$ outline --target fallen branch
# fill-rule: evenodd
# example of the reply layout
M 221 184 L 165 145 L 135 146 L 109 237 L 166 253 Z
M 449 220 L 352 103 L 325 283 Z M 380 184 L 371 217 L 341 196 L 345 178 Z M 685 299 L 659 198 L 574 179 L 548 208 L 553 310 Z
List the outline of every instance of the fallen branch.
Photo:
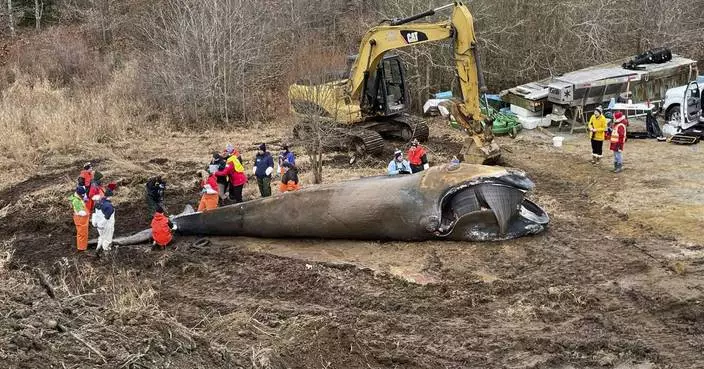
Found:
M 587 194 L 588 190 L 594 185 L 597 183 L 597 180 L 592 180 L 588 185 L 583 188 L 580 192 L 581 195 Z
M 247 322 L 248 323 L 253 320 L 256 315 L 259 311 L 261 307 L 262 306 L 258 306 L 254 313 L 250 316 Z
M 48 277 L 45 273 L 42 272 L 39 268 L 35 268 L 34 271 L 38 278 L 40 283 L 44 288 L 49 296 L 53 299 L 55 299 L 56 298 L 54 286 L 49 282 Z
M 554 134 L 543 127 L 538 126 L 537 129 L 544 134 L 549 135 L 547 136 L 553 137 L 556 135 Z
M 251 324 L 251 326 L 260 332 L 268 336 L 272 337 L 276 336 L 274 334 L 267 332 L 261 328 L 260 328 L 255 324 Z M 264 324 L 253 318 L 251 318 L 251 321 L 255 322 L 260 325 L 265 326 Z
M 105 357 L 101 354 L 101 352 L 96 349 L 83 339 L 74 333 L 72 332 L 68 332 L 72 337 L 78 341 L 83 344 L 102 359 L 103 363 L 107 364 L 107 361 Z
M 136 364 L 137 361 L 146 356 L 151 347 L 151 343 L 150 343 L 144 352 L 140 352 L 136 354 L 130 354 L 127 358 L 125 362 L 118 368 L 123 368 L 128 367 L 134 364 Z M 142 366 L 144 365 L 139 365 Z
M 76 299 L 81 298 L 88 296 L 96 295 L 96 293 L 86 293 L 84 294 L 76 295 L 68 297 L 63 299 L 62 302 L 68 302 Z

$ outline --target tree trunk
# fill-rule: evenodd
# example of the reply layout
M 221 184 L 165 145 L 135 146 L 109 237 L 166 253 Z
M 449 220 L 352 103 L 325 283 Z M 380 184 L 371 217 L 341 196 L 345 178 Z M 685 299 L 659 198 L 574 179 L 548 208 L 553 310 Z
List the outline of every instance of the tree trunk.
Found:
M 314 184 L 322 184 L 323 155 L 324 147 L 319 126 L 312 125 L 313 129 L 317 131 L 313 134 L 319 136 L 315 138 L 315 142 L 311 142 L 310 150 L 308 151 L 311 162 L 312 171 L 314 176 L 313 181 Z
M 40 24 L 43 11 L 43 4 L 44 3 L 39 0 L 35 0 L 35 26 L 36 30 L 40 30 Z
M 9 25 L 12 38 L 16 35 L 14 25 L 13 13 L 12 0 L 7 0 L 7 6 L 9 18 Z
M 426 63 L 425 78 L 425 89 L 424 87 L 425 94 L 425 98 L 419 102 L 420 106 L 422 107 L 424 103 L 424 101 L 430 98 L 431 77 L 430 68 L 430 63 Z
M 317 153 L 315 154 L 316 160 L 315 158 L 314 173 L 314 184 L 320 184 L 322 183 L 322 179 L 323 159 L 322 148 L 319 148 Z
M 243 121 L 247 121 L 247 117 L 248 117 L 246 109 L 247 109 L 246 94 L 246 89 L 245 68 L 244 64 L 241 68 L 241 82 L 242 80 L 241 87 L 242 112 L 241 114 Z

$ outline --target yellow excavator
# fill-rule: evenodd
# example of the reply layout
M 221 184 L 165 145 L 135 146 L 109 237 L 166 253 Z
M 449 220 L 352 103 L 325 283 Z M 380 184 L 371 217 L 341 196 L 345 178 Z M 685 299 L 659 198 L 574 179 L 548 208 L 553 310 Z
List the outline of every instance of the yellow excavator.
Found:
M 428 139 L 429 131 L 425 121 L 408 114 L 409 96 L 402 63 L 398 55 L 394 55 L 392 51 L 401 48 L 435 41 L 452 40 L 457 75 L 461 91 L 461 99 L 452 99 L 442 104 L 458 124 L 468 135 L 463 148 L 458 157 L 465 162 L 484 164 L 495 164 L 500 157 L 500 148 L 494 140 L 491 127 L 492 121 L 483 117 L 480 106 L 480 91 L 486 92 L 473 25 L 473 18 L 469 10 L 462 2 L 457 1 L 407 18 L 387 20 L 369 30 L 363 37 L 358 54 L 348 58 L 349 72 L 344 78 L 330 82 L 312 85 L 299 82 L 289 87 L 289 97 L 292 110 L 303 119 L 315 115 L 316 119 L 324 119 L 335 124 L 335 133 L 342 137 L 348 147 L 360 154 L 374 154 L 382 151 L 384 144 L 383 138 L 399 138 L 407 142 L 415 138 L 422 142 Z M 449 20 L 426 23 L 410 23 L 446 9 L 453 9 Z M 294 126 L 294 137 L 305 138 L 305 123 Z

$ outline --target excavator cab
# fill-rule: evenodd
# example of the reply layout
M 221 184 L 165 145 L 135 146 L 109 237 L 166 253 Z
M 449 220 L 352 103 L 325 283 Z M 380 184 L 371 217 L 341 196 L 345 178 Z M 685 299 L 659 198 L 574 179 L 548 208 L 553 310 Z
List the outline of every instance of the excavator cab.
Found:
M 406 112 L 408 109 L 408 91 L 405 82 L 405 71 L 399 56 L 394 54 L 388 53 L 383 58 L 376 69 L 368 74 L 365 81 L 364 93 L 360 103 L 362 111 L 367 115 L 376 116 L 391 116 Z

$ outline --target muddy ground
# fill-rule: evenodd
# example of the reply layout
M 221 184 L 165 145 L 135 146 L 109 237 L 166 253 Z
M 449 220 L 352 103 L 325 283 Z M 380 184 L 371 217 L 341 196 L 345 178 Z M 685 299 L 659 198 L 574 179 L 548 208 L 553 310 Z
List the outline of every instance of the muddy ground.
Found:
M 0 188 L 0 302 L 0 366 L 26 368 L 524 368 L 704 368 L 704 259 L 703 212 L 704 157 L 699 149 L 646 140 L 628 142 L 625 173 L 608 173 L 609 160 L 600 167 L 589 165 L 588 143 L 583 135 L 568 136 L 563 148 L 552 147 L 550 137 L 539 132 L 523 132 L 517 139 L 501 138 L 506 164 L 526 170 L 537 186 L 531 197 L 551 215 L 551 229 L 538 236 L 497 243 L 441 242 L 414 243 L 210 238 L 209 246 L 195 247 L 196 238 L 178 238 L 175 246 L 164 252 L 151 252 L 147 246 L 124 247 L 103 259 L 74 252 L 74 231 L 66 198 L 82 161 L 94 159 L 107 178 L 121 183 L 116 199 L 118 236 L 142 229 L 149 225 L 141 191 L 145 178 L 160 171 L 169 181 L 167 204 L 172 213 L 197 200 L 192 173 L 206 162 L 209 152 L 234 139 L 250 157 L 259 138 L 275 141 L 282 136 L 277 128 L 253 127 L 238 137 L 219 132 L 196 136 L 175 134 L 144 145 L 139 141 L 116 143 L 113 152 L 85 159 L 62 153 L 50 156 L 33 174 L 7 181 Z M 328 156 L 326 181 L 383 173 L 386 158 L 372 158 L 350 165 L 342 152 Z M 429 144 L 433 165 L 447 161 L 460 146 L 461 135 L 436 124 Z M 255 197 L 253 185 L 245 195 Z

